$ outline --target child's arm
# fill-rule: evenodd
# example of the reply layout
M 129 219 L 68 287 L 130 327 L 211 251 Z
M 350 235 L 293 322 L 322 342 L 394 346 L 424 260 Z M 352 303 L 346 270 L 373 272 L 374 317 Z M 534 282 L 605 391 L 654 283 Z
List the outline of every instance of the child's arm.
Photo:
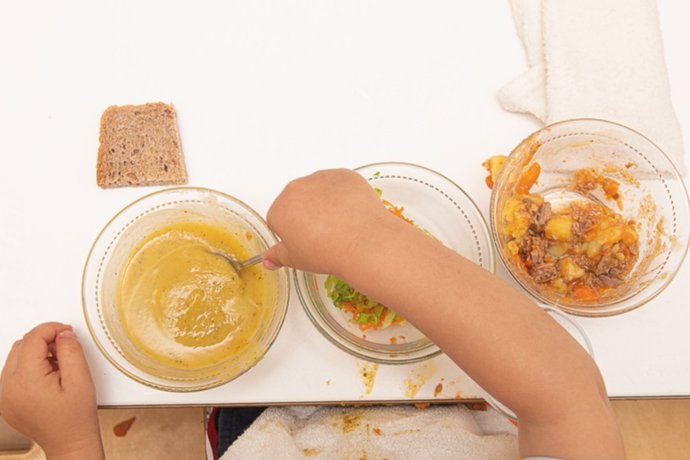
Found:
M 0 415 L 13 427 L 39 444 L 50 460 L 104 459 L 97 416 L 95 391 L 86 361 L 80 344 L 69 326 L 58 323 L 45 323 L 36 327 L 14 344 L 8 356 L 0 378 Z
M 598 369 L 593 361 L 575 340 L 521 292 L 386 211 L 374 191 L 361 176 L 345 169 L 320 172 L 289 184 L 273 205 L 268 216 L 269 224 L 283 240 L 266 254 L 265 263 L 268 267 L 286 265 L 310 271 L 334 274 L 365 294 L 393 308 L 429 337 L 477 382 L 514 411 L 519 419 L 520 452 L 523 456 L 536 455 L 570 458 L 624 458 L 622 439 Z

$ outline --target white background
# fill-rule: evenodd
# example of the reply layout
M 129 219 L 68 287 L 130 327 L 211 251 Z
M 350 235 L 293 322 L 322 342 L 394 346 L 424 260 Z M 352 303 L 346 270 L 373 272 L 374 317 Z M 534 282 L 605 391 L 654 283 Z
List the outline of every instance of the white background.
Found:
M 102 405 L 384 400 L 405 400 L 405 379 L 426 373 L 431 376 L 416 398 L 432 398 L 435 385 L 443 379 L 445 389 L 438 398 L 471 397 L 478 395 L 472 383 L 445 356 L 421 366 L 381 367 L 372 394 L 364 396 L 356 360 L 335 348 L 312 328 L 293 290 L 287 320 L 275 345 L 257 367 L 227 386 L 194 394 L 172 394 L 153 390 L 129 380 L 100 356 L 85 327 L 81 309 L 80 288 L 82 268 L 91 243 L 107 220 L 126 204 L 153 189 L 135 188 L 101 191 L 95 184 L 95 168 L 100 115 L 107 106 L 161 100 L 175 104 L 191 184 L 219 189 L 240 198 L 263 214 L 288 180 L 324 167 L 353 167 L 377 161 L 405 161 L 423 164 L 452 178 L 474 198 L 486 216 L 489 195 L 480 164 L 489 154 L 506 153 L 540 124 L 528 117 L 502 111 L 495 99 L 496 90 L 526 69 L 523 49 L 516 36 L 508 1 L 259 1 L 243 2 L 119 1 L 1 2 L 0 8 L 0 363 L 14 340 L 39 322 L 57 320 L 73 324 L 84 343 Z M 650 304 L 622 316 L 602 319 L 574 319 L 587 330 L 612 396 L 690 395 L 690 271 L 687 260 L 673 284 Z M 658 1 L 675 106 L 687 139 L 690 135 L 690 66 L 687 57 L 689 7 L 677 0 Z

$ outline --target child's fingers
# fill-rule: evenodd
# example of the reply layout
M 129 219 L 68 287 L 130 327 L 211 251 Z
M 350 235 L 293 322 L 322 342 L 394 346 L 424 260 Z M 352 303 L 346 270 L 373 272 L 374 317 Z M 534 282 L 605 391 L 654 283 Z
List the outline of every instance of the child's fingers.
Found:
M 21 351 L 18 358 L 17 368 L 20 368 L 34 374 L 34 370 L 44 374 L 51 369 L 50 364 L 47 360 L 49 356 L 49 344 L 53 342 L 60 331 L 69 330 L 71 326 L 55 322 L 49 322 L 38 325 L 25 335 L 21 342 Z
M 263 266 L 270 270 L 275 270 L 280 268 L 284 266 L 291 266 L 287 249 L 282 242 L 273 246 L 267 250 L 264 256 L 263 261 Z
M 58 363 L 61 380 L 61 384 L 64 389 L 80 388 L 91 382 L 91 378 L 88 365 L 84 355 L 82 347 L 75 333 L 71 330 L 65 330 L 57 335 L 56 344 L 57 359 Z

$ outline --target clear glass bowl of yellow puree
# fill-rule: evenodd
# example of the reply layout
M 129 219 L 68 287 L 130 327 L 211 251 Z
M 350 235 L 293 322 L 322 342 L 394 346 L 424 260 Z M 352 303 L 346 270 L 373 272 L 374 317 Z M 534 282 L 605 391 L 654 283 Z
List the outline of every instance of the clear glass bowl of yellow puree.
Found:
M 223 193 L 203 188 L 179 187 L 155 192 L 130 204 L 111 219 L 98 236 L 89 253 L 83 274 L 82 293 L 84 314 L 92 337 L 103 354 L 116 368 L 137 381 L 161 390 L 185 392 L 211 388 L 233 380 L 255 365 L 266 353 L 277 336 L 286 315 L 289 293 L 289 278 L 285 270 L 268 271 L 260 263 L 237 274 L 226 260 L 214 253 L 222 252 L 242 260 L 260 253 L 278 241 L 263 218 L 241 201 Z

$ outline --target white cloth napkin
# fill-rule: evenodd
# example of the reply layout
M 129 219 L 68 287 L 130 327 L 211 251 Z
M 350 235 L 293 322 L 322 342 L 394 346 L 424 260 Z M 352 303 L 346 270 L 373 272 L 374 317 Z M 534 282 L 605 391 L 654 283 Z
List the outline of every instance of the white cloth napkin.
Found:
M 511 0 L 517 31 L 525 47 L 530 70 L 503 87 L 498 94 L 499 101 L 506 110 L 532 114 L 547 124 L 571 118 L 599 118 L 618 122 L 639 131 L 658 145 L 672 160 L 681 173 L 685 173 L 682 135 L 672 104 L 660 30 L 656 0 Z
M 220 460 L 267 458 L 279 458 L 284 460 L 303 459 L 317 460 L 322 459 L 385 458 L 392 459 L 507 459 L 519 457 L 516 429 L 496 411 L 491 409 L 483 412 L 471 411 L 462 406 L 436 406 L 424 409 L 407 406 L 355 408 L 327 407 L 295 407 L 269 408 L 232 444 Z

